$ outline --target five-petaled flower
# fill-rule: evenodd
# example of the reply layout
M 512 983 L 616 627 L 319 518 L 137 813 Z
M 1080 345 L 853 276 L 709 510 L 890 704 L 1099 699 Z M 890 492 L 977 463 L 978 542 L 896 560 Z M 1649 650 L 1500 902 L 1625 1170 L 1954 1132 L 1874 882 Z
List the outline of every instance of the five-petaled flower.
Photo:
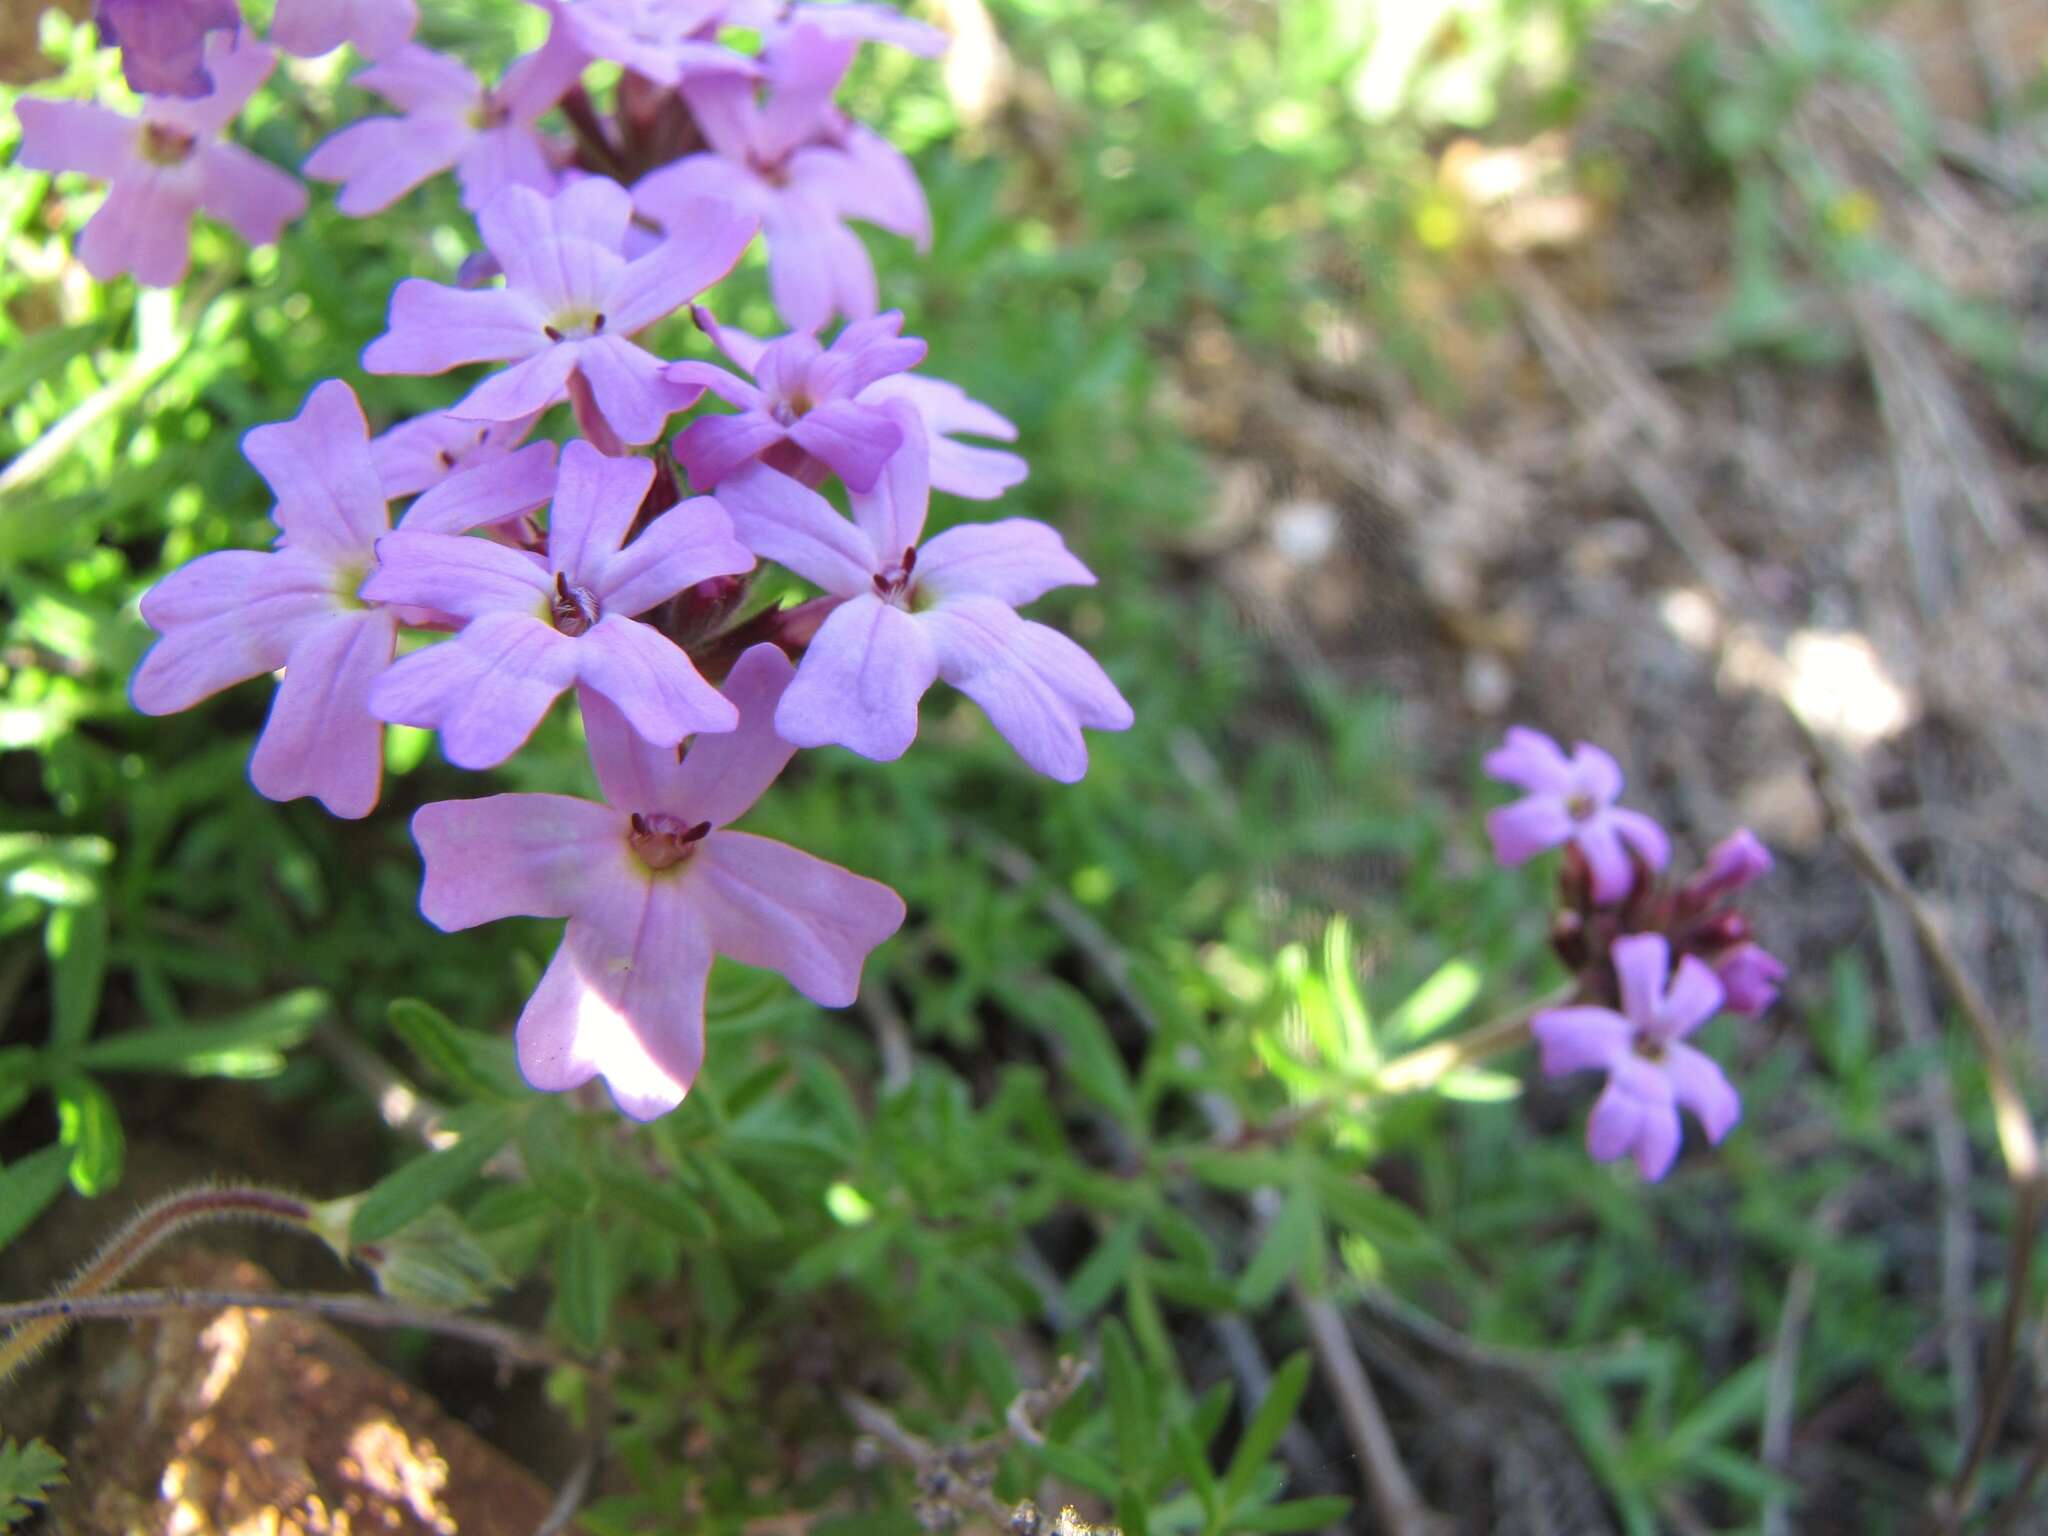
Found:
M 587 737 L 606 804 L 552 794 L 513 794 L 425 805 L 412 822 L 425 865 L 421 910 L 435 926 L 452 931 L 511 916 L 567 917 L 564 938 L 515 1027 L 519 1065 L 534 1088 L 565 1091 L 602 1075 L 623 1112 L 647 1120 L 679 1104 L 704 1060 L 704 995 L 714 954 L 777 971 L 814 1002 L 839 1007 L 854 1001 L 865 956 L 902 925 L 905 904 L 886 887 L 778 842 L 728 829 L 775 779 L 794 751 L 771 724 L 792 669 L 779 650 L 762 644 L 742 655 L 725 687 L 739 718 L 737 730 L 692 742 L 685 754 L 650 744 L 598 695 L 582 693 Z
M 392 662 L 399 616 L 363 597 L 359 590 L 375 562 L 375 542 L 388 531 L 387 504 L 368 450 L 367 424 L 349 386 L 332 380 L 315 389 L 294 421 L 256 428 L 244 438 L 244 451 L 277 496 L 272 516 L 283 535 L 274 551 L 221 551 L 201 557 L 159 582 L 142 598 L 142 616 L 161 636 L 144 658 L 130 688 L 136 709 L 150 715 L 178 712 L 235 683 L 282 668 L 285 674 L 249 767 L 255 788 L 273 800 L 315 795 L 336 816 L 366 816 L 379 798 L 383 726 L 367 707 L 372 682 Z
M 828 349 L 804 331 L 768 343 L 749 366 L 752 384 L 713 364 L 693 361 L 672 363 L 666 373 L 671 382 L 703 388 L 739 409 L 739 415 L 707 415 L 691 423 L 675 440 L 674 453 L 697 489 L 708 492 L 743 465 L 787 443 L 797 461 L 815 457 L 853 490 L 867 492 L 902 442 L 902 433 L 880 404 L 859 400 L 862 391 L 881 379 L 917 365 L 927 352 L 925 341 L 900 336 L 903 316 L 895 311 L 846 326 Z M 694 310 L 697 324 L 716 340 L 721 332 L 707 309 Z M 767 461 L 779 469 L 795 468 L 773 455 Z
M 681 89 L 711 150 L 689 155 L 640 179 L 632 191 L 638 210 L 673 235 L 701 216 L 692 211 L 704 198 L 723 200 L 757 218 L 767 239 L 770 288 L 777 310 L 794 330 L 817 331 L 839 313 L 856 320 L 873 316 L 878 308 L 874 267 L 864 247 L 844 221 L 859 218 L 927 245 L 930 233 L 929 212 L 909 162 L 879 135 L 846 121 L 829 102 L 857 47 L 851 39 L 829 37 L 815 26 L 798 26 L 769 54 L 765 101 L 757 101 L 755 81 L 722 73 L 686 79 Z
M 356 77 L 355 83 L 378 92 L 400 109 L 401 116 L 367 118 L 340 130 L 317 146 L 302 168 L 310 178 L 344 183 L 335 204 L 344 214 L 359 216 L 376 213 L 440 172 L 455 169 L 465 206 L 477 210 L 507 186 L 524 186 L 545 194 L 554 190 L 559 177 L 547 140 L 533 125 L 579 76 L 585 62 L 578 52 L 552 43 L 513 62 L 499 85 L 487 90 L 470 70 L 455 60 L 410 43 Z
M 1093 657 L 1059 631 L 1020 618 L 1014 609 L 1061 585 L 1092 585 L 1095 579 L 1051 527 L 1030 519 L 958 526 L 920 543 L 928 502 L 926 439 L 917 411 L 901 401 L 887 406 L 905 440 L 869 493 L 851 492 L 852 523 L 798 481 L 758 464 L 726 480 L 718 493 L 742 542 L 842 599 L 813 637 L 777 714 L 777 728 L 796 746 L 842 745 L 879 761 L 901 757 L 917 735 L 919 699 L 938 678 L 972 697 L 1030 766 L 1063 782 L 1081 779 L 1089 761 L 1082 727 L 1121 731 L 1133 723 L 1130 707 Z
M 1597 1069 L 1609 1075 L 1588 1123 L 1588 1150 L 1596 1160 L 1609 1161 L 1631 1153 L 1643 1177 L 1660 1180 L 1675 1161 L 1681 1139 L 1680 1106 L 1694 1114 L 1711 1142 L 1718 1144 L 1740 1117 L 1740 1099 L 1715 1062 L 1684 1041 L 1724 1005 L 1723 986 L 1706 963 L 1688 954 L 1672 971 L 1670 945 L 1662 934 L 1632 934 L 1615 940 L 1611 952 L 1623 1007 L 1573 1006 L 1542 1011 L 1531 1020 L 1545 1074 L 1552 1076 Z
M 520 748 L 561 693 L 575 682 L 610 700 L 648 741 L 671 750 L 692 733 L 733 729 L 733 706 L 697 673 L 682 649 L 636 617 L 705 578 L 750 570 L 754 558 L 734 540 L 726 512 L 709 497 L 682 503 L 658 517 L 631 543 L 624 542 L 654 476 L 647 458 L 613 459 L 579 441 L 564 449 L 549 515 L 545 557 L 484 539 L 434 532 L 400 531 L 378 541 L 379 568 L 363 589 L 369 599 L 442 611 L 464 622 L 455 638 L 405 656 L 377 681 L 369 703 L 386 720 L 439 730 L 447 759 L 465 768 L 496 767 Z M 536 459 L 533 474 L 553 474 Z
M 1491 776 L 1527 791 L 1525 797 L 1488 813 L 1486 825 L 1499 861 L 1513 867 L 1549 848 L 1569 842 L 1587 859 L 1594 899 L 1603 905 L 1619 901 L 1628 895 L 1635 881 L 1634 857 L 1656 872 L 1669 862 L 1670 842 L 1660 825 L 1644 814 L 1615 805 L 1624 785 L 1621 769 L 1607 752 L 1589 743 L 1579 742 L 1569 758 L 1549 735 L 1518 725 L 1507 730 L 1504 744 L 1487 755 L 1484 769 Z
M 664 363 L 627 339 L 679 308 L 730 271 L 753 236 L 754 222 L 716 204 L 697 204 L 694 215 L 654 249 L 629 262 L 622 253 L 633 209 L 627 194 L 615 182 L 594 176 L 571 184 L 551 199 L 520 185 L 501 190 L 478 215 L 484 242 L 506 275 L 503 288 L 466 290 L 412 278 L 393 291 L 388 332 L 364 350 L 364 368 L 378 374 L 437 374 L 473 361 L 510 361 L 514 365 L 483 380 L 448 412 L 456 417 L 507 422 L 542 410 L 568 397 L 572 372 L 580 375 L 602 417 L 624 443 L 647 444 L 661 434 L 671 414 L 695 403 L 702 390 L 671 384 L 663 376 Z
M 25 169 L 77 171 L 109 182 L 108 196 L 77 238 L 76 254 L 88 271 L 103 281 L 128 271 L 144 284 L 171 287 L 183 279 L 189 265 L 191 217 L 200 208 L 233 227 L 253 245 L 269 244 L 307 208 L 306 192 L 294 177 L 240 146 L 220 140 L 220 135 L 271 72 L 276 54 L 266 46 L 246 41 L 234 47 L 218 34 L 209 40 L 206 57 L 215 84 L 212 93 L 192 98 L 157 96 L 146 99 L 139 120 L 89 103 L 23 99 L 16 104 L 23 137 L 16 161 Z

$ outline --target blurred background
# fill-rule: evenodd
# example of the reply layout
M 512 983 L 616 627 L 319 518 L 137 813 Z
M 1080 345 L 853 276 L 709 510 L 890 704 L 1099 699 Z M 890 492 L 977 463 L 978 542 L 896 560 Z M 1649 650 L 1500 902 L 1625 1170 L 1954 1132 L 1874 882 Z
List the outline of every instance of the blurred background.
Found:
M 455 1202 L 512 1284 L 504 1313 L 636 1352 L 589 1530 L 914 1530 L 908 1485 L 852 1466 L 835 1390 L 915 1400 L 927 1432 L 986 1430 L 1061 1351 L 1132 1353 L 1159 1421 L 1202 1425 L 1225 1460 L 1326 1295 L 1431 1524 L 1392 1524 L 1328 1371 L 1310 1382 L 1260 1497 L 1359 1501 L 1217 1520 L 1187 1470 L 1089 1395 L 1075 1400 L 1038 1475 L 1124 1528 L 1847 1533 L 1914 1529 L 1973 1434 L 1996 1341 L 2011 1214 L 1978 1062 L 1912 932 L 1847 858 L 1812 769 L 1908 875 L 1983 989 L 2030 1092 L 2048 1023 L 2048 8 L 2036 0 L 930 0 L 955 45 L 939 65 L 869 48 L 843 100 L 912 154 L 934 208 L 933 252 L 872 235 L 884 296 L 932 346 L 928 367 L 1014 418 L 1033 472 L 1004 508 L 1058 525 L 1102 583 L 1047 607 L 1102 658 L 1139 714 L 1076 788 L 1030 779 L 972 709 L 930 708 L 920 747 L 894 766 L 807 753 L 755 824 L 903 891 L 913 921 L 871 964 L 861 1009 L 827 1016 L 754 972 L 720 973 L 707 1074 L 680 1113 L 630 1142 L 603 1112 L 551 1103 L 520 1134 L 533 1180 Z M 555 938 L 543 923 L 440 936 L 419 921 L 410 810 L 475 788 L 416 731 L 393 730 L 384 808 L 360 824 L 255 797 L 243 769 L 268 693 L 253 684 L 165 721 L 128 710 L 141 589 L 197 552 L 266 542 L 268 500 L 238 441 L 338 375 L 381 424 L 453 399 L 448 380 L 366 379 L 356 361 L 402 275 L 448 275 L 473 239 L 446 179 L 372 221 L 340 218 L 326 188 L 279 247 L 252 252 L 203 219 L 183 289 L 96 285 L 68 256 L 97 188 L 8 167 L 0 186 L 0 1237 L 0 1291 L 31 1296 L 71 1270 L 134 1201 L 200 1175 L 256 1177 L 335 1197 L 368 1187 L 410 1152 L 387 1091 L 425 1076 L 390 1008 L 413 998 L 465 1029 L 502 1035 Z M 1707 1032 L 1748 1104 L 1742 1128 L 1653 1188 L 1584 1158 L 1584 1084 L 1545 1084 L 1524 1052 L 1401 1097 L 1345 1093 L 1402 1052 L 1551 985 L 1548 867 L 1503 874 L 1486 857 L 1479 755 L 1514 721 L 1606 745 L 1689 854 L 1746 824 L 1781 856 L 1753 915 L 1794 975 L 1774 1012 Z M 179 1518 L 144 1390 L 190 1342 L 113 1327 L 70 1342 L 0 1413 L 73 1460 L 49 1529 L 224 1531 L 287 1498 L 206 1462 Z M 569 1470 L 559 1404 L 456 1347 L 411 1338 L 334 1371 L 438 1403 L 441 1480 L 409 1530 L 533 1529 L 506 1489 Z M 5 92 L 121 95 L 82 13 L 12 0 L 0 22 Z M 368 105 L 342 55 L 284 66 L 237 132 L 285 166 Z M 2041 1275 L 2029 1276 L 2012 1399 L 1981 1479 L 1986 1508 L 2021 1483 L 2041 1425 Z M 545 17 L 510 0 L 427 0 L 423 40 L 492 67 L 539 41 Z M 494 778 L 505 789 L 582 783 L 581 748 L 563 728 Z M 1253 1132 L 1229 1168 L 1194 1159 L 1199 1094 L 1229 1098 Z M 333 1262 L 261 1240 L 227 1248 L 287 1285 L 347 1286 Z M 768 327 L 758 263 L 719 294 L 721 315 Z M 357 1400 L 326 1379 L 274 1408 L 315 1417 Z M 1290 1130 L 1285 1107 L 1336 1093 L 1346 1112 Z M 673 357 L 701 347 L 686 321 L 656 334 Z M 607 1203 L 637 1176 L 674 1202 Z M 564 1300 L 566 1265 L 602 1277 Z

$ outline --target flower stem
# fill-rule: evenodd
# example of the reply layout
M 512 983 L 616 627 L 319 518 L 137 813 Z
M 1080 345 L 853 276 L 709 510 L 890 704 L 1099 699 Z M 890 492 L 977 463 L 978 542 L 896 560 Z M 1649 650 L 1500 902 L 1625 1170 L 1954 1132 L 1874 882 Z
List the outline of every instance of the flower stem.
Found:
M 1418 1048 L 1390 1061 L 1375 1074 L 1376 1089 L 1392 1095 L 1428 1090 L 1452 1072 L 1469 1068 L 1523 1044 L 1528 1036 L 1530 1023 L 1535 1013 L 1567 1003 L 1576 992 L 1575 985 L 1562 988 L 1534 1002 L 1524 1004 L 1455 1037 Z

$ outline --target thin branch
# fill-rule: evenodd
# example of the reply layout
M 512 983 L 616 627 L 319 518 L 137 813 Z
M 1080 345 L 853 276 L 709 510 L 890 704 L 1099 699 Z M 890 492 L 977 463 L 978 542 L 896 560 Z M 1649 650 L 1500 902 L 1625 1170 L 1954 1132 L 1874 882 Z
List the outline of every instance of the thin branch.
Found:
M 1421 1047 L 1394 1059 L 1375 1074 L 1375 1088 L 1386 1093 L 1410 1093 L 1428 1089 L 1451 1073 L 1477 1064 L 1525 1043 L 1533 1014 L 1568 1002 L 1577 989 L 1568 985 L 1531 1004 L 1524 1004 L 1478 1026 L 1450 1038 Z
M 118 1292 L 101 1296 L 56 1297 L 0 1305 L 0 1325 L 24 1325 L 51 1318 L 71 1322 L 134 1318 L 175 1311 L 240 1309 L 303 1312 L 358 1326 L 389 1329 L 414 1328 L 471 1342 L 519 1365 L 589 1370 L 591 1365 L 553 1347 L 538 1336 L 501 1324 L 410 1307 L 370 1296 L 171 1287 Z

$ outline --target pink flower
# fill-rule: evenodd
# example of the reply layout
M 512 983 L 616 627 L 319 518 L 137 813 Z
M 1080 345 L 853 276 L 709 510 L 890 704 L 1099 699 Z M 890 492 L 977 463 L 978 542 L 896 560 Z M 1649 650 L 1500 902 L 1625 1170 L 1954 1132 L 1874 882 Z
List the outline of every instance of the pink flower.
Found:
M 579 52 L 552 43 L 513 62 L 499 86 L 487 92 L 465 65 L 417 45 L 406 45 L 355 79 L 399 106 L 402 116 L 366 118 L 325 139 L 303 165 L 306 176 L 345 183 L 335 205 L 344 213 L 357 216 L 379 212 L 430 178 L 454 167 L 466 207 L 477 210 L 508 185 L 553 192 L 558 179 L 547 141 L 534 125 L 576 80 L 586 62 Z
M 327 53 L 347 42 L 366 58 L 383 59 L 411 40 L 419 19 L 416 0 L 279 0 L 269 36 L 278 47 L 298 57 L 316 57 Z
M 770 56 L 765 95 L 758 100 L 754 81 L 730 74 L 685 79 L 681 89 L 711 148 L 648 174 L 632 190 L 638 211 L 672 233 L 695 217 L 690 210 L 703 198 L 721 199 L 758 218 L 768 242 L 770 287 L 777 309 L 794 330 L 817 331 L 838 314 L 864 320 L 877 310 L 876 277 L 865 248 L 844 221 L 855 217 L 911 238 L 922 248 L 929 242 L 929 212 L 911 166 L 886 140 L 831 110 L 830 99 L 854 54 L 854 41 L 830 38 L 815 27 L 798 27 Z
M 1668 941 L 1660 934 L 1637 934 L 1615 939 L 1611 952 L 1620 987 L 1622 1012 L 1595 1006 L 1576 1006 L 1542 1011 L 1531 1021 L 1546 1076 L 1596 1069 L 1607 1072 L 1608 1081 L 1593 1110 L 1588 1129 L 1588 1152 L 1600 1162 L 1632 1153 L 1645 1179 L 1660 1180 L 1673 1164 L 1681 1141 L 1680 1105 L 1696 1116 L 1711 1143 L 1718 1144 L 1740 1117 L 1740 1099 L 1713 1060 L 1683 1042 L 1723 1005 L 1723 988 L 1711 969 L 1694 956 L 1684 956 L 1673 974 Z
M 792 668 L 776 648 L 761 644 L 743 654 L 725 685 L 739 722 L 731 733 L 694 741 L 686 754 L 648 744 L 600 695 L 582 693 L 588 745 L 607 804 L 550 794 L 514 794 L 427 805 L 412 822 L 426 868 L 420 907 L 430 923 L 450 931 L 513 916 L 567 917 L 562 943 L 516 1024 L 518 1060 L 528 1083 L 544 1091 L 568 1090 L 602 1075 L 622 1112 L 651 1119 L 680 1104 L 703 1062 L 706 981 L 714 954 L 777 971 L 810 999 L 830 1007 L 854 1001 L 866 955 L 902 925 L 905 904 L 888 888 L 775 841 L 729 830 L 779 774 L 794 751 L 771 725 Z
M 575 682 L 608 699 L 655 745 L 672 749 L 690 733 L 733 729 L 733 707 L 697 673 L 686 654 L 656 630 L 634 618 L 702 579 L 750 570 L 754 558 L 734 541 L 724 509 L 707 497 L 684 503 L 657 517 L 631 544 L 623 544 L 654 475 L 647 458 L 611 459 L 583 442 L 571 442 L 563 453 L 549 517 L 546 558 L 482 539 L 406 529 L 378 541 L 378 569 L 362 590 L 372 600 L 436 610 L 466 622 L 454 639 L 405 656 L 376 684 L 369 706 L 382 719 L 440 730 L 445 756 L 460 767 L 482 769 L 504 762 L 525 742 L 561 692 Z
M 1747 828 L 1739 828 L 1709 851 L 1705 867 L 1681 887 L 1681 900 L 1688 906 L 1702 908 L 1736 894 L 1769 873 L 1773 867 L 1773 860 L 1766 846 Z
M 904 317 L 895 311 L 847 326 L 827 349 L 803 331 L 767 344 L 748 368 L 756 382 L 751 384 L 712 364 L 690 361 L 671 364 L 666 373 L 670 382 L 703 387 L 740 410 L 740 414 L 701 417 L 675 440 L 674 451 L 697 490 L 710 490 L 739 467 L 784 443 L 823 462 L 852 489 L 867 492 L 902 442 L 901 432 L 879 405 L 859 401 L 861 392 L 879 379 L 917 365 L 927 348 L 921 339 L 899 337 Z M 696 323 L 717 341 L 720 331 L 709 310 L 695 310 Z
M 1018 518 L 950 529 L 920 544 L 928 500 L 926 444 L 916 411 L 900 401 L 887 406 L 905 441 L 870 493 L 851 492 L 854 519 L 851 523 L 814 492 L 765 466 L 752 466 L 721 484 L 719 495 L 742 542 L 844 600 L 832 610 L 807 647 L 795 681 L 778 706 L 776 729 L 798 747 L 837 743 L 878 761 L 899 758 L 916 737 L 919 699 L 938 678 L 970 696 L 1030 766 L 1063 782 L 1081 779 L 1088 762 L 1082 727 L 1122 731 L 1132 723 L 1131 709 L 1098 664 L 1066 635 L 1019 617 L 1014 609 L 1061 585 L 1093 585 L 1094 577 L 1044 523 Z
M 235 683 L 282 668 L 285 675 L 251 761 L 251 778 L 260 793 L 279 801 L 312 794 L 337 816 L 359 818 L 374 808 L 380 789 L 383 725 L 367 708 L 371 683 L 392 661 L 398 624 L 395 613 L 362 597 L 359 589 L 375 562 L 375 543 L 389 529 L 386 502 L 369 455 L 367 424 L 348 385 L 331 380 L 315 388 L 294 421 L 257 428 L 244 437 L 244 451 L 278 498 L 272 515 L 283 535 L 274 552 L 224 551 L 200 557 L 158 583 L 142 598 L 142 616 L 161 636 L 143 659 L 130 688 L 136 709 L 152 716 L 180 711 Z
M 98 0 L 95 17 L 103 45 L 121 49 L 123 73 L 130 87 L 139 94 L 194 98 L 210 94 L 216 86 L 205 61 L 208 35 L 216 31 L 238 34 L 242 21 L 237 0 Z
M 1623 775 L 1612 757 L 1596 746 L 1581 741 L 1568 759 L 1555 741 L 1541 732 L 1519 726 L 1508 729 L 1504 744 L 1485 757 L 1487 774 L 1529 792 L 1524 798 L 1490 812 L 1486 825 L 1500 863 L 1512 867 L 1551 847 L 1571 841 L 1585 857 L 1591 873 L 1594 900 L 1604 905 L 1626 898 L 1636 879 L 1631 853 L 1654 871 L 1664 869 L 1670 854 L 1669 838 L 1651 818 L 1613 804 L 1623 790 Z
M 398 423 L 371 440 L 371 452 L 387 496 L 395 499 L 427 490 L 458 471 L 506 456 L 524 441 L 539 417 L 531 415 L 504 422 L 465 420 L 438 411 Z
M 646 444 L 660 435 L 672 413 L 692 405 L 702 392 L 670 384 L 663 378 L 663 362 L 626 339 L 666 316 L 729 272 L 753 236 L 754 222 L 714 205 L 699 205 L 690 228 L 630 263 L 621 253 L 632 211 L 631 201 L 616 183 L 593 176 L 569 185 L 551 199 L 519 185 L 500 191 L 478 216 L 484 240 L 507 277 L 504 288 L 468 290 L 407 278 L 393 292 L 388 333 L 372 342 L 362 357 L 366 370 L 381 374 L 435 374 L 478 361 L 512 361 L 514 365 L 483 380 L 448 414 L 482 421 L 508 421 L 533 414 L 567 398 L 571 372 L 580 374 L 603 418 L 625 443 Z
M 862 408 L 879 408 L 891 400 L 904 400 L 916 408 L 928 438 L 930 489 L 976 500 L 993 499 L 1028 476 L 1028 465 L 1016 454 L 953 441 L 950 434 L 961 433 L 1013 442 L 1018 435 L 1015 425 L 988 406 L 970 398 L 958 385 L 939 379 L 902 372 L 874 376 L 847 393 L 842 375 L 840 394 Z M 719 323 L 702 306 L 692 312 L 697 323 L 728 358 L 760 380 L 771 348 L 801 338 L 801 331 L 774 343 Z M 831 349 L 835 353 L 859 327 L 848 327 Z M 705 367 L 701 364 L 675 364 L 674 369 Z M 740 402 L 712 385 L 722 398 Z
M 1714 957 L 1712 967 L 1725 992 L 1725 1005 L 1730 1011 L 1750 1017 L 1760 1017 L 1775 1001 L 1787 972 L 1783 962 L 1755 942 L 1745 942 Z
M 293 177 L 238 145 L 216 140 L 272 70 L 275 54 L 253 41 L 231 48 L 215 37 L 206 55 L 216 83 L 212 94 L 190 100 L 164 96 L 149 98 L 138 120 L 88 103 L 22 99 L 17 105 L 23 136 L 16 163 L 27 169 L 77 171 L 109 182 L 108 197 L 78 237 L 77 257 L 102 282 L 127 271 L 147 285 L 172 286 L 182 280 L 189 266 L 190 221 L 199 208 L 229 224 L 253 245 L 269 244 L 308 206 L 305 191 Z

